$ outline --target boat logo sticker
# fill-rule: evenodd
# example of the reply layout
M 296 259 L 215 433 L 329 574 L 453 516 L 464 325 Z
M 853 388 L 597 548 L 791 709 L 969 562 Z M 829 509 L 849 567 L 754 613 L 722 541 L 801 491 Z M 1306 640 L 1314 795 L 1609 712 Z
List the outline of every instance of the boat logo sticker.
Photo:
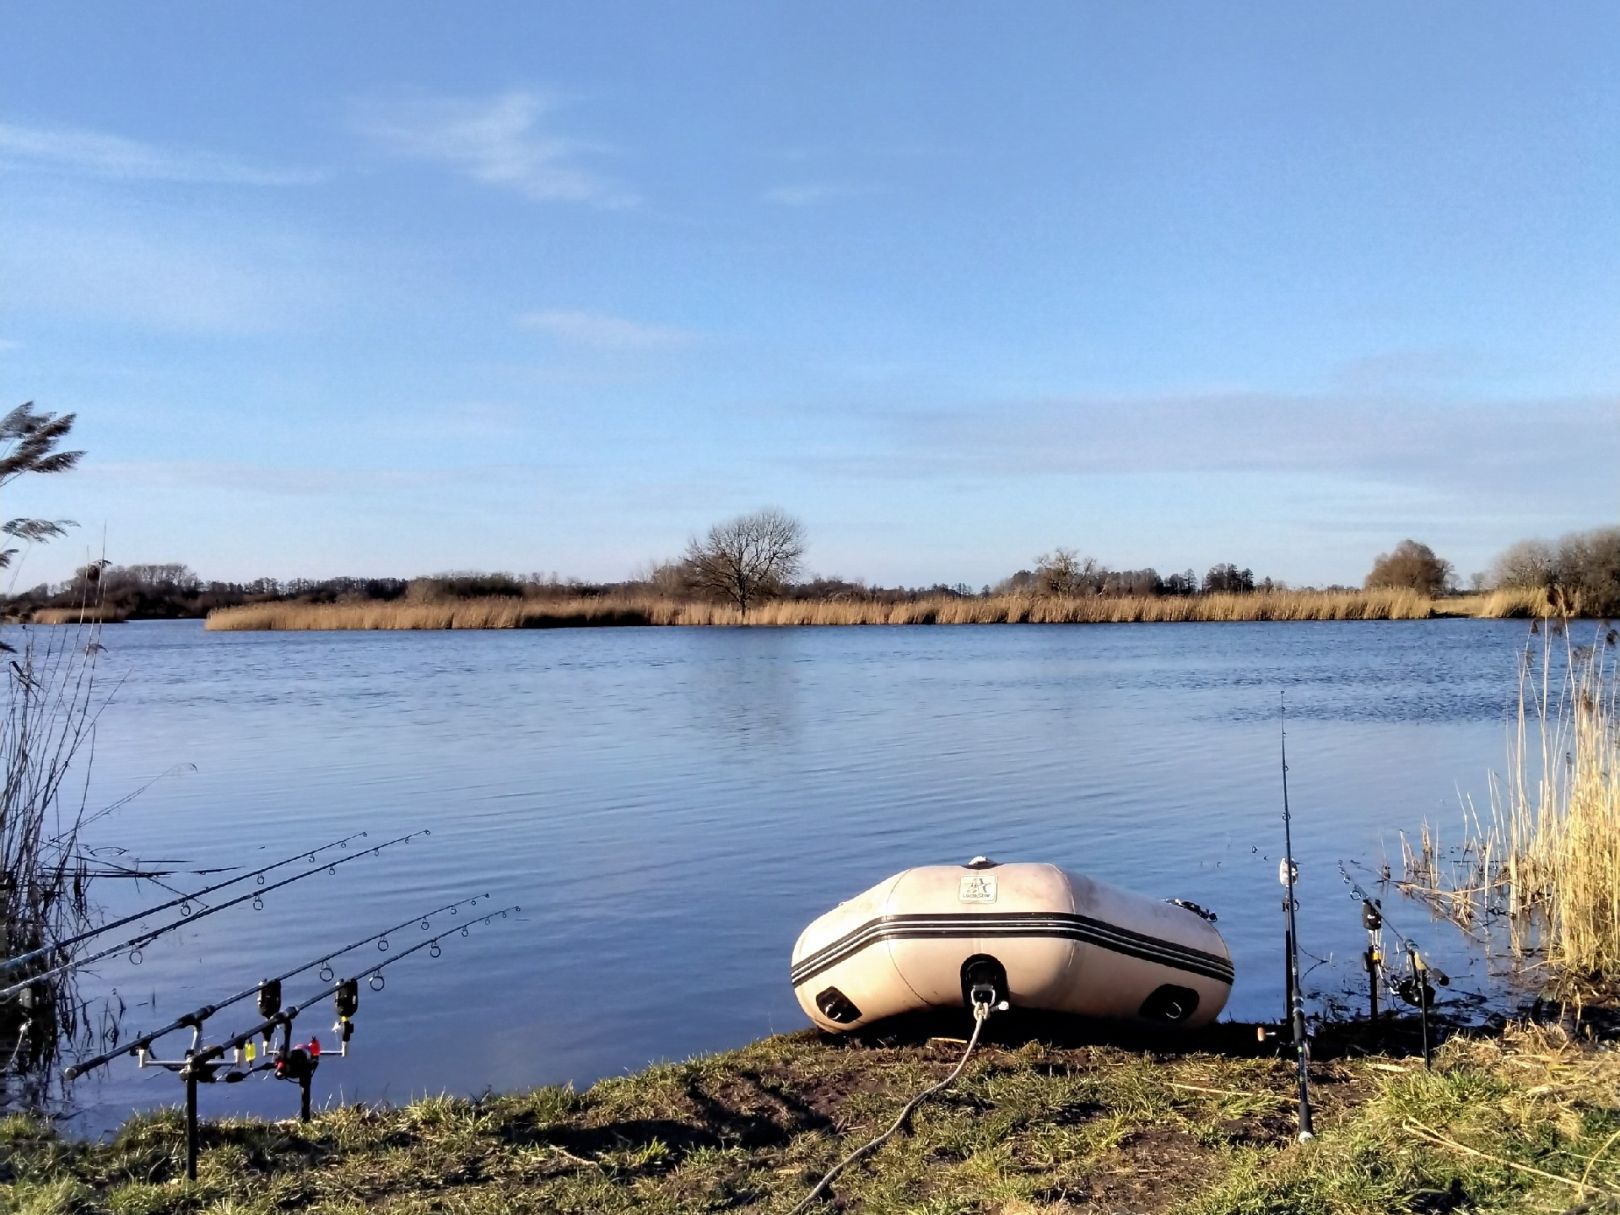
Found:
M 971 874 L 960 878 L 958 899 L 964 903 L 994 903 L 997 899 L 997 877 L 980 874 Z

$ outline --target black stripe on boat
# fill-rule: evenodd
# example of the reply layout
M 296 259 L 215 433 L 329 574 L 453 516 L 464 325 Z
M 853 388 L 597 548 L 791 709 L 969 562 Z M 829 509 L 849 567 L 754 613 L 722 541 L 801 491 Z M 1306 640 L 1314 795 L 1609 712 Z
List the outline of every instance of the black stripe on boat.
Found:
M 1119 952 L 1156 961 L 1184 962 L 1215 970 L 1212 976 L 1230 982 L 1232 969 L 1229 959 L 1073 913 L 1041 912 L 1014 912 L 971 915 L 960 913 L 927 913 L 884 916 L 862 925 L 804 959 L 793 968 L 793 975 L 815 973 L 861 950 L 874 940 L 895 939 L 908 935 L 946 936 L 954 935 L 973 936 L 982 930 L 996 935 L 1053 935 L 1085 940 Z M 902 931 L 915 926 L 939 931 L 912 933 Z
M 899 940 L 960 937 L 1005 938 L 1047 937 L 1078 940 L 1107 950 L 1231 984 L 1235 975 L 1229 959 L 1074 913 L 1004 912 L 972 915 L 949 913 L 887 915 L 871 920 L 802 959 L 791 971 L 791 981 L 796 987 L 876 943 Z
M 1230 985 L 1233 981 L 1233 972 L 1229 963 L 1215 955 L 1148 947 L 1095 933 L 1073 923 L 992 925 L 978 924 L 970 925 L 891 926 L 878 928 L 829 956 L 818 955 L 792 970 L 792 985 L 797 986 L 877 943 L 909 939 L 996 938 L 1011 939 L 1041 937 L 1076 940 L 1117 953 L 1212 979 Z

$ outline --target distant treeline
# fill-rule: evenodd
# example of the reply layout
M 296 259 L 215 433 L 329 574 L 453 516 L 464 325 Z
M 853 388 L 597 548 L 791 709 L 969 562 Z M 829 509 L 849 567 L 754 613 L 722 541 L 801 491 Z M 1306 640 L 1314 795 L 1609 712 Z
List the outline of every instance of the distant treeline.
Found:
M 10 597 L 3 607 L 8 618 L 56 619 L 95 603 L 103 619 L 201 618 L 216 609 L 256 604 L 452 603 L 471 600 L 580 601 L 650 597 L 695 604 L 726 601 L 696 577 L 689 558 L 650 563 L 621 582 L 591 582 L 544 573 L 454 571 L 422 578 L 348 577 L 279 580 L 267 577 L 245 582 L 207 581 L 184 564 L 91 564 L 64 583 L 40 585 Z M 886 587 L 834 576 L 810 576 L 777 583 L 769 597 L 787 603 L 861 604 L 886 606 L 1019 596 L 1145 600 L 1278 593 L 1297 589 L 1343 591 L 1346 587 L 1296 588 L 1231 562 L 1163 575 L 1153 568 L 1115 569 L 1061 546 L 997 583 L 976 588 L 965 583 Z M 1550 610 L 1590 616 L 1620 616 L 1620 526 L 1570 534 L 1556 541 L 1524 540 L 1503 551 L 1488 571 L 1472 575 L 1470 589 L 1546 597 Z M 1459 590 L 1452 566 L 1416 541 L 1404 540 L 1390 553 L 1380 554 L 1363 584 L 1365 590 L 1409 590 L 1441 598 Z
M 63 619 L 95 603 L 103 620 L 204 618 L 215 609 L 255 604 L 437 603 L 479 599 L 582 600 L 651 594 L 696 602 L 717 598 L 692 583 L 677 563 L 660 563 L 622 582 L 596 582 L 560 578 L 557 574 L 459 571 L 418 578 L 354 577 L 278 579 L 265 577 L 243 583 L 204 579 L 182 563 L 89 566 L 70 581 L 38 585 L 8 598 L 4 614 L 13 618 Z M 894 606 L 938 599 L 973 599 L 1012 594 L 1093 595 L 1130 598 L 1237 593 L 1284 588 L 1268 578 L 1257 583 L 1250 571 L 1229 564 L 1215 566 L 1201 579 L 1192 571 L 1161 578 L 1152 570 L 1113 571 L 1079 560 L 1072 572 L 1043 566 L 1019 571 L 996 584 L 976 588 L 966 583 L 887 587 L 834 576 L 813 576 L 781 586 L 773 597 L 791 602 L 859 603 Z

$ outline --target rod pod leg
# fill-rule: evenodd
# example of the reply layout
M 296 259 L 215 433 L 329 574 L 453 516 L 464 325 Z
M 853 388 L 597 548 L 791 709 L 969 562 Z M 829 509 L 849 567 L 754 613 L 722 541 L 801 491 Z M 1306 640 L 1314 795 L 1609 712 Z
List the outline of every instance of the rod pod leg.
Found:
M 1422 1048 L 1425 1067 L 1432 1069 L 1432 1048 L 1429 1017 L 1428 984 L 1424 981 L 1419 984 L 1419 1002 L 1422 1037 Z
M 1379 1016 L 1379 989 L 1380 977 L 1379 964 L 1375 950 L 1370 946 L 1365 960 L 1369 978 L 1369 989 L 1370 1021 L 1376 1032 Z
M 299 1080 L 300 1096 L 300 1121 L 304 1123 L 311 1121 L 311 1099 L 312 1075 L 306 1074 Z
M 186 1176 L 188 1181 L 196 1181 L 200 1136 L 198 1118 L 198 1077 L 188 1068 L 184 1074 L 185 1086 Z

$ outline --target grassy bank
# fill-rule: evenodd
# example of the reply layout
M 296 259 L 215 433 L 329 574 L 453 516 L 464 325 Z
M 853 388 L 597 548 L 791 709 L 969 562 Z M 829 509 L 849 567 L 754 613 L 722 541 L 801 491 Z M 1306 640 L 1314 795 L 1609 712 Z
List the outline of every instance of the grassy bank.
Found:
M 1475 598 L 1436 601 L 1409 591 L 1289 592 L 1151 597 L 1075 597 L 1012 595 L 977 597 L 932 596 L 904 602 L 799 600 L 772 600 L 744 614 L 727 605 L 651 597 L 536 598 L 502 597 L 430 601 L 358 602 L 323 604 L 280 602 L 225 608 L 208 614 L 209 630 L 448 629 L 530 628 L 611 625 L 787 626 L 1225 621 L 1384 620 L 1479 614 L 1486 600 Z
M 1620 1058 L 1545 1031 L 1520 1031 L 1498 1039 L 1448 1042 L 1431 1073 L 1412 1058 L 1359 1055 L 1316 1064 L 1317 1141 L 1295 1142 L 1288 1063 L 1208 1052 L 1158 1056 L 1109 1046 L 991 1045 L 972 1061 L 955 1089 L 920 1109 L 905 1132 L 841 1177 L 818 1212 L 1153 1213 L 1555 1212 L 1588 1202 L 1595 1212 L 1620 1191 Z M 881 1129 L 911 1094 L 950 1071 L 961 1044 L 937 1041 L 900 1047 L 826 1043 L 807 1034 L 767 1040 L 742 1050 L 603 1082 L 583 1093 L 554 1089 L 474 1100 L 430 1099 L 399 1109 L 335 1108 L 308 1124 L 235 1121 L 206 1126 L 199 1180 L 182 1181 L 181 1120 L 174 1111 L 135 1118 L 108 1144 L 63 1141 L 24 1117 L 0 1121 L 0 1209 L 38 1213 L 226 1211 L 242 1215 L 302 1209 L 337 1212 L 788 1212 L 842 1152 Z

